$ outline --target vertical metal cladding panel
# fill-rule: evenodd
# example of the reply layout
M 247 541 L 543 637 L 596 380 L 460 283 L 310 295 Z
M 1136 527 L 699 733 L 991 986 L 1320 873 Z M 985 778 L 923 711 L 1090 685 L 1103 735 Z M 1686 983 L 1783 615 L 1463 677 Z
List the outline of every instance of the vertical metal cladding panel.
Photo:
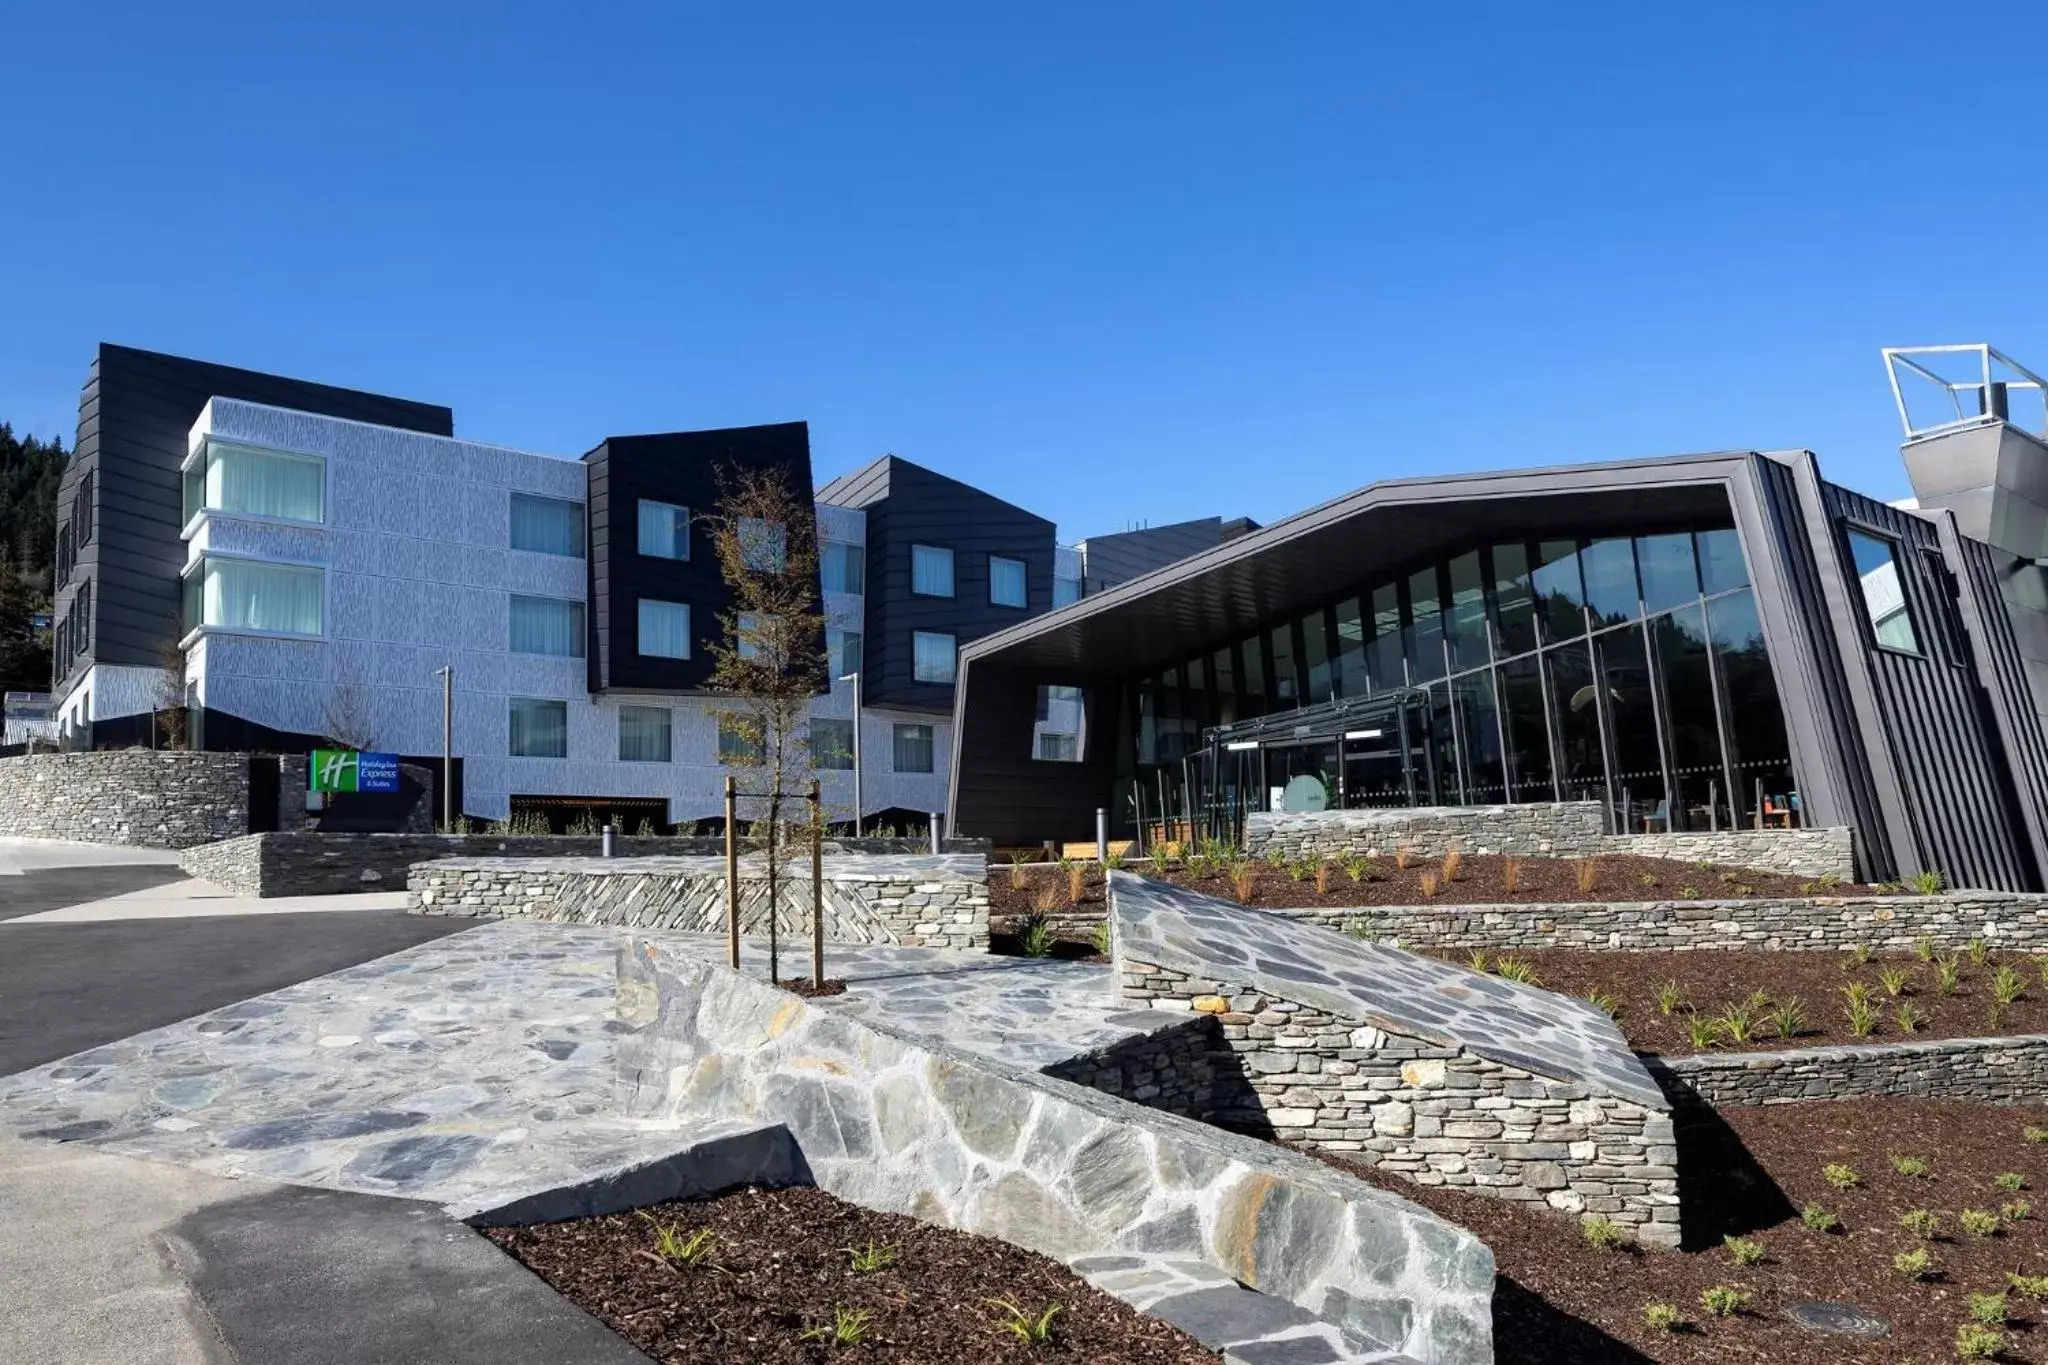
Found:
M 1899 544 L 1899 568 L 1922 652 L 1916 655 L 1876 646 L 1865 622 L 1858 622 L 1878 696 L 1879 710 L 1924 866 L 1942 871 L 1954 885 L 1998 889 L 2030 889 L 2039 884 L 2030 839 L 2020 817 L 2015 786 L 1983 687 L 1968 653 L 1956 658 L 1955 643 L 1962 635 L 1954 601 L 1929 564 L 1928 554 L 1940 555 L 1938 529 L 1929 520 L 1832 484 L 1823 484 L 1823 501 L 1839 535 L 1850 525 L 1864 526 Z
M 1961 563 L 1956 587 L 1967 598 L 1965 624 L 1978 651 L 1981 680 L 1988 690 L 2020 814 L 2032 831 L 2037 874 L 2048 871 L 2043 845 L 2048 842 L 2048 736 L 2044 736 L 2002 592 L 2001 579 L 2012 558 L 1955 531 L 1951 522 L 1944 541 L 1952 562 Z
M 1794 471 L 1773 458 L 1758 458 L 1775 550 L 1792 584 L 1792 600 L 1814 655 L 1821 691 L 1821 707 L 1829 722 L 1833 743 L 1846 760 L 1842 766 L 1846 775 L 1864 875 L 1883 878 L 1896 874 L 1896 859 L 1867 763 L 1860 760 L 1864 741 L 1855 719 L 1843 662 L 1828 615 L 1818 569 L 1800 511 Z

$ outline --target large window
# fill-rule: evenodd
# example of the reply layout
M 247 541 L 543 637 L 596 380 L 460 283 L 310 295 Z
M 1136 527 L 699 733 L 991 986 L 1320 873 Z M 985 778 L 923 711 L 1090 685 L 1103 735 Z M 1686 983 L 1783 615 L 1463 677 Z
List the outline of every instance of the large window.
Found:
M 271 563 L 207 555 L 184 579 L 186 620 L 194 625 L 292 635 L 317 636 L 323 632 L 324 573 L 319 567 Z
M 763 748 L 759 735 L 758 723 L 750 718 L 734 712 L 721 712 L 718 721 L 718 755 L 721 763 L 740 766 L 755 766 L 763 761 Z
M 1026 564 L 1022 561 L 992 555 L 989 559 L 990 575 L 990 600 L 992 605 L 1020 608 L 1026 608 L 1028 603 Z
M 568 756 L 567 729 L 567 702 L 562 700 L 513 697 L 509 699 L 509 755 L 519 757 L 564 758 Z
M 641 597 L 637 605 L 638 652 L 641 656 L 674 659 L 689 659 L 691 655 L 690 626 L 690 610 L 689 605 Z
M 863 665 L 862 634 L 858 631 L 829 627 L 826 633 L 830 674 L 835 679 L 847 677 L 860 671 Z
M 584 608 L 583 603 L 557 599 L 513 595 L 510 600 L 509 650 L 518 653 L 578 657 L 584 656 Z
M 1080 579 L 1059 575 L 1054 575 L 1052 603 L 1055 608 L 1071 604 L 1080 600 L 1082 596 L 1082 584 Z
M 845 719 L 814 717 L 809 722 L 809 746 L 814 765 L 817 769 L 828 771 L 851 770 L 853 766 L 853 721 Z
M 585 519 L 583 502 L 515 492 L 511 494 L 510 515 L 510 545 L 511 549 L 579 558 L 585 554 Z
M 1920 653 L 1920 641 L 1906 597 L 1895 543 L 1852 527 L 1847 534 L 1867 616 L 1877 643 L 1883 647 L 1913 653 Z
M 932 773 L 934 769 L 933 746 L 933 727 L 928 724 L 897 724 L 893 726 L 892 767 L 896 773 Z
M 913 678 L 916 682 L 951 685 L 955 680 L 956 652 L 955 636 L 947 633 L 916 631 L 913 635 Z
M 954 597 L 954 552 L 948 548 L 913 544 L 912 549 L 912 592 L 917 596 Z
M 618 759 L 623 762 L 670 762 L 672 757 L 672 715 L 669 708 L 656 706 L 622 705 L 618 713 Z
M 820 547 L 820 560 L 822 587 L 825 592 L 855 594 L 864 593 L 865 545 L 831 540 L 824 540 Z
M 638 501 L 637 526 L 637 548 L 640 555 L 677 560 L 688 560 L 690 556 L 690 516 L 687 508 L 654 500 L 642 499 Z
M 787 529 L 784 525 L 756 518 L 741 517 L 739 521 L 738 532 L 742 561 L 746 568 L 756 572 L 780 574 L 787 564 Z
M 209 438 L 184 469 L 184 516 L 188 520 L 202 509 L 315 523 L 324 522 L 325 461 L 319 457 L 278 452 Z

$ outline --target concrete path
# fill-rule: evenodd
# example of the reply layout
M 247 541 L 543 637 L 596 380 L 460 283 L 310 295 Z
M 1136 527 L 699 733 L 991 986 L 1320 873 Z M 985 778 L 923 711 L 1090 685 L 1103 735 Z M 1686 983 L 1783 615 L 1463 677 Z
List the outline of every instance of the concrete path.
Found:
M 0 838 L 0 922 L 73 923 L 123 919 L 179 918 L 233 914 L 289 914 L 404 909 L 403 891 L 346 895 L 261 898 L 236 894 L 183 874 L 175 851 L 62 841 Z
M 646 1358 L 463 1225 L 417 1203 L 215 1177 L 175 1166 L 106 1155 L 75 1147 L 0 1140 L 0 1205 L 9 1211 L 0 1242 L 0 1283 L 7 1285 L 7 1310 L 0 1313 L 0 1360 L 21 1365 L 646 1365 Z

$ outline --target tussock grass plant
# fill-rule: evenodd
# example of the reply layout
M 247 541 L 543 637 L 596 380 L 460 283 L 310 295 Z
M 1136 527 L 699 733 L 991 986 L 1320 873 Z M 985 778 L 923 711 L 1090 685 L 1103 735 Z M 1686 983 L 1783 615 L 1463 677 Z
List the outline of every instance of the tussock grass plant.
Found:
M 871 1330 L 874 1316 L 871 1310 L 841 1306 L 835 1306 L 833 1320 L 830 1324 L 817 1325 L 803 1331 L 798 1339 L 808 1341 L 821 1341 L 835 1347 L 848 1348 L 857 1346 L 866 1341 Z
M 1924 1248 L 1914 1248 L 1894 1255 L 1892 1262 L 1894 1270 L 1910 1279 L 1926 1280 L 1938 1272 L 1933 1256 Z
M 1660 1015 L 1669 1016 L 1673 1014 L 1686 1003 L 1686 993 L 1684 987 L 1675 980 L 1668 980 L 1657 985 L 1654 991 L 1654 997 Z
M 1909 970 L 1901 967 L 1886 967 L 1880 969 L 1878 975 L 1881 986 L 1890 997 L 1897 998 L 1909 993 L 1911 974 Z
M 1901 1031 L 1908 1034 L 1916 1033 L 1930 1021 L 1927 1016 L 1909 1001 L 1900 1003 L 1894 1013 L 1894 1021 Z
M 1752 1296 L 1748 1292 L 1729 1285 L 1715 1285 L 1701 1292 L 1699 1299 L 1702 1309 L 1716 1317 L 1725 1318 L 1737 1314 Z
M 984 1299 L 984 1303 L 998 1311 L 997 1327 L 1022 1342 L 1034 1344 L 1049 1342 L 1052 1338 L 1054 1320 L 1064 1309 L 1063 1305 L 1056 1302 L 1035 1313 L 1029 1312 L 1009 1297 Z

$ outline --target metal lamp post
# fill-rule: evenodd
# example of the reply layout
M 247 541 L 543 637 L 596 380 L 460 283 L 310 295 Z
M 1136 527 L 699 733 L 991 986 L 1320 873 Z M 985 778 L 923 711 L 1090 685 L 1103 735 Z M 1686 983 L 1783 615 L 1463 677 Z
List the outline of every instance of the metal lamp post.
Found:
M 443 709 L 442 746 L 443 768 L 441 776 L 443 827 L 444 832 L 454 834 L 452 788 L 452 687 L 453 669 L 451 664 L 434 671 L 443 680 Z
M 851 682 L 853 689 L 852 749 L 854 796 L 854 837 L 859 838 L 862 833 L 863 790 L 862 729 L 862 670 L 855 670 L 838 680 Z

